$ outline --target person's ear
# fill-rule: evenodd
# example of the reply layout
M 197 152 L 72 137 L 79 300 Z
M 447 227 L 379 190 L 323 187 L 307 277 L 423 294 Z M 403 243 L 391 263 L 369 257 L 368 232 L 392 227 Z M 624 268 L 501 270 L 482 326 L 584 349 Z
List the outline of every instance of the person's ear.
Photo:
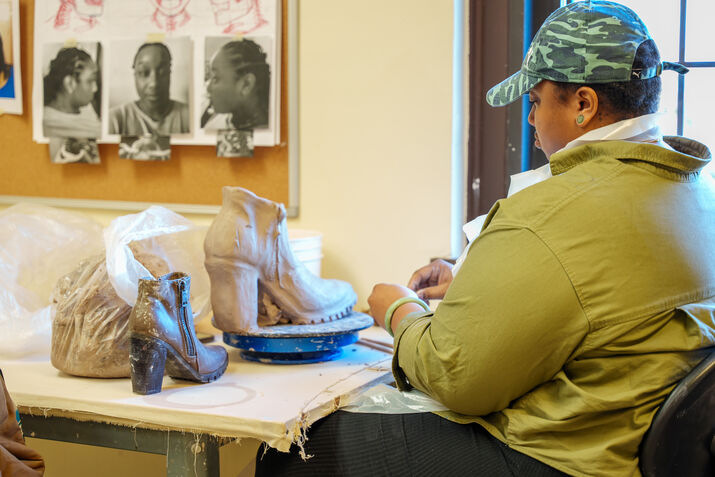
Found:
M 585 129 L 597 115 L 599 106 L 599 101 L 597 93 L 591 88 L 587 86 L 582 86 L 576 91 L 575 96 L 576 101 L 578 102 L 576 116 L 574 119 L 578 127 Z
M 65 76 L 62 82 L 63 88 L 68 92 L 66 93 L 71 93 L 75 90 L 77 83 L 76 79 L 72 75 L 68 75 L 66 76 Z
M 242 95 L 246 96 L 250 95 L 255 87 L 257 79 L 254 73 L 249 72 L 243 75 L 239 81 L 239 91 Z

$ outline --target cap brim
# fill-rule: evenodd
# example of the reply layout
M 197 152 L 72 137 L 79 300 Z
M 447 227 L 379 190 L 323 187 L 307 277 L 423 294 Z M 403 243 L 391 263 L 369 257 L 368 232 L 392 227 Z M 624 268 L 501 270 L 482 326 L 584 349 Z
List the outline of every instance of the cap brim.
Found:
M 525 94 L 538 83 L 543 79 L 541 78 L 524 74 L 521 70 L 490 89 L 486 95 L 486 99 L 489 105 L 496 107 L 505 106 L 515 101 Z

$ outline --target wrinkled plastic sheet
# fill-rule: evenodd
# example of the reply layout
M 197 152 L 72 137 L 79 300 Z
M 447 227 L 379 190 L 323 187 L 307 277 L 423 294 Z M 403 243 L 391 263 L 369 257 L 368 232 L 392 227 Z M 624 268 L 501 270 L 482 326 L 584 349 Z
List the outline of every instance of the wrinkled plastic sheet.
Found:
M 143 278 L 158 278 L 134 255 L 140 249 L 143 256 L 149 255 L 166 266 L 165 272 L 183 272 L 191 275 L 191 302 L 195 322 L 210 315 L 210 281 L 204 266 L 203 240 L 207 229 L 199 227 L 184 217 L 160 206 L 152 206 L 140 213 L 121 216 L 114 219 L 104 231 L 107 271 L 111 282 L 118 295 L 131 307 L 136 303 L 139 280 Z
M 448 408 L 420 391 L 415 389 L 407 392 L 400 391 L 390 385 L 384 384 L 379 384 L 355 396 L 346 406 L 341 408 L 341 410 L 357 413 L 402 414 L 420 413 L 446 411 Z
M 153 206 L 142 212 L 118 217 L 103 231 L 101 225 L 84 215 L 44 206 L 31 204 L 17 204 L 0 212 L 0 357 L 14 357 L 49 353 L 54 310 L 51 302 L 52 292 L 59 280 L 75 270 L 82 261 L 97 254 L 105 255 L 108 279 L 118 296 L 130 307 L 135 304 L 139 279 L 154 277 L 172 271 L 181 271 L 191 275 L 191 300 L 195 322 L 210 315 L 210 282 L 204 267 L 203 241 L 206 227 L 198 227 L 182 216 L 161 207 Z M 94 280 L 87 282 L 87 291 L 102 284 Z M 101 310 L 99 305 L 96 310 L 110 317 L 113 310 Z
M 104 254 L 102 253 L 82 261 L 76 269 L 59 279 L 52 296 L 53 310 L 51 361 L 54 367 L 69 374 L 78 376 L 110 378 L 130 376 L 129 353 L 129 316 L 132 308 L 118 297 L 110 282 L 107 274 Z
M 102 226 L 84 215 L 33 204 L 16 204 L 0 212 L 0 355 L 7 357 L 49 353 L 51 330 L 51 318 L 50 297 L 54 286 L 58 279 L 76 267 L 80 260 L 92 254 L 102 252 Z

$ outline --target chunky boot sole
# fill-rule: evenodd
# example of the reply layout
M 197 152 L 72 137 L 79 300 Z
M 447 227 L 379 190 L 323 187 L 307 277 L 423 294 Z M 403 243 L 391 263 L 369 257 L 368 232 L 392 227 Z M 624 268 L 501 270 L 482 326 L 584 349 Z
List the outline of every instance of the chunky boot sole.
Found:
M 276 293 L 272 290 L 274 285 L 263 281 L 259 279 L 259 285 L 266 294 L 270 297 L 272 301 L 281 311 L 284 317 L 293 323 L 305 324 L 310 323 L 314 324 L 328 322 L 340 319 L 351 314 L 357 301 L 349 301 L 342 305 L 327 307 L 323 310 L 317 311 L 300 310 L 296 304 L 288 302 L 280 298 L 278 293 Z
M 295 307 L 288 307 L 279 302 L 275 299 L 275 295 L 271 293 L 270 288 L 266 287 L 263 282 L 259 279 L 259 298 L 265 299 L 262 295 L 268 296 L 268 302 L 280 310 L 281 319 L 294 324 L 312 324 L 325 323 L 343 318 L 353 314 L 354 302 L 344 308 L 334 307 L 325 312 L 309 312 L 305 311 L 300 313 L 290 312 Z
M 216 327 L 223 331 L 233 333 L 243 333 L 257 330 L 259 287 L 281 311 L 284 317 L 293 323 L 307 324 L 328 322 L 342 318 L 351 314 L 356 303 L 356 299 L 345 301 L 341 304 L 326 307 L 318 311 L 302 309 L 299 301 L 294 300 L 288 301 L 285 293 L 276 292 L 275 283 L 263 279 L 255 268 L 230 258 L 206 257 L 205 267 L 209 275 L 211 284 L 211 299 L 214 316 L 213 320 Z
M 215 380 L 224 374 L 228 364 L 227 358 L 219 368 L 210 373 L 201 374 L 182 358 L 172 347 L 161 340 L 153 337 L 142 335 L 131 335 L 130 340 L 130 363 L 133 392 L 144 395 L 157 393 L 161 391 L 164 369 L 171 378 L 187 380 L 202 383 L 207 383 Z

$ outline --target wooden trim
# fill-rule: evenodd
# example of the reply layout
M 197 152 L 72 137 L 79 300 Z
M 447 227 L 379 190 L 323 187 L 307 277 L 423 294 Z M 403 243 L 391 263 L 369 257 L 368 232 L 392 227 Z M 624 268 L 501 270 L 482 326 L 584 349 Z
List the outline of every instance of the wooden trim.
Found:
M 511 0 L 505 1 L 469 0 L 470 40 L 469 73 L 470 94 L 467 181 L 467 220 L 471 219 L 488 211 L 496 201 L 506 196 L 510 175 L 521 172 L 522 140 L 522 127 L 527 127 L 520 100 L 504 108 L 492 108 L 485 102 L 486 93 L 493 86 L 517 71 L 520 67 L 523 58 L 524 4 L 530 1 L 532 14 L 532 33 L 536 32 L 546 17 L 561 4 L 558 0 Z M 532 168 L 547 161 L 542 153 L 533 149 L 533 134 L 530 134 L 530 156 L 528 162 Z

